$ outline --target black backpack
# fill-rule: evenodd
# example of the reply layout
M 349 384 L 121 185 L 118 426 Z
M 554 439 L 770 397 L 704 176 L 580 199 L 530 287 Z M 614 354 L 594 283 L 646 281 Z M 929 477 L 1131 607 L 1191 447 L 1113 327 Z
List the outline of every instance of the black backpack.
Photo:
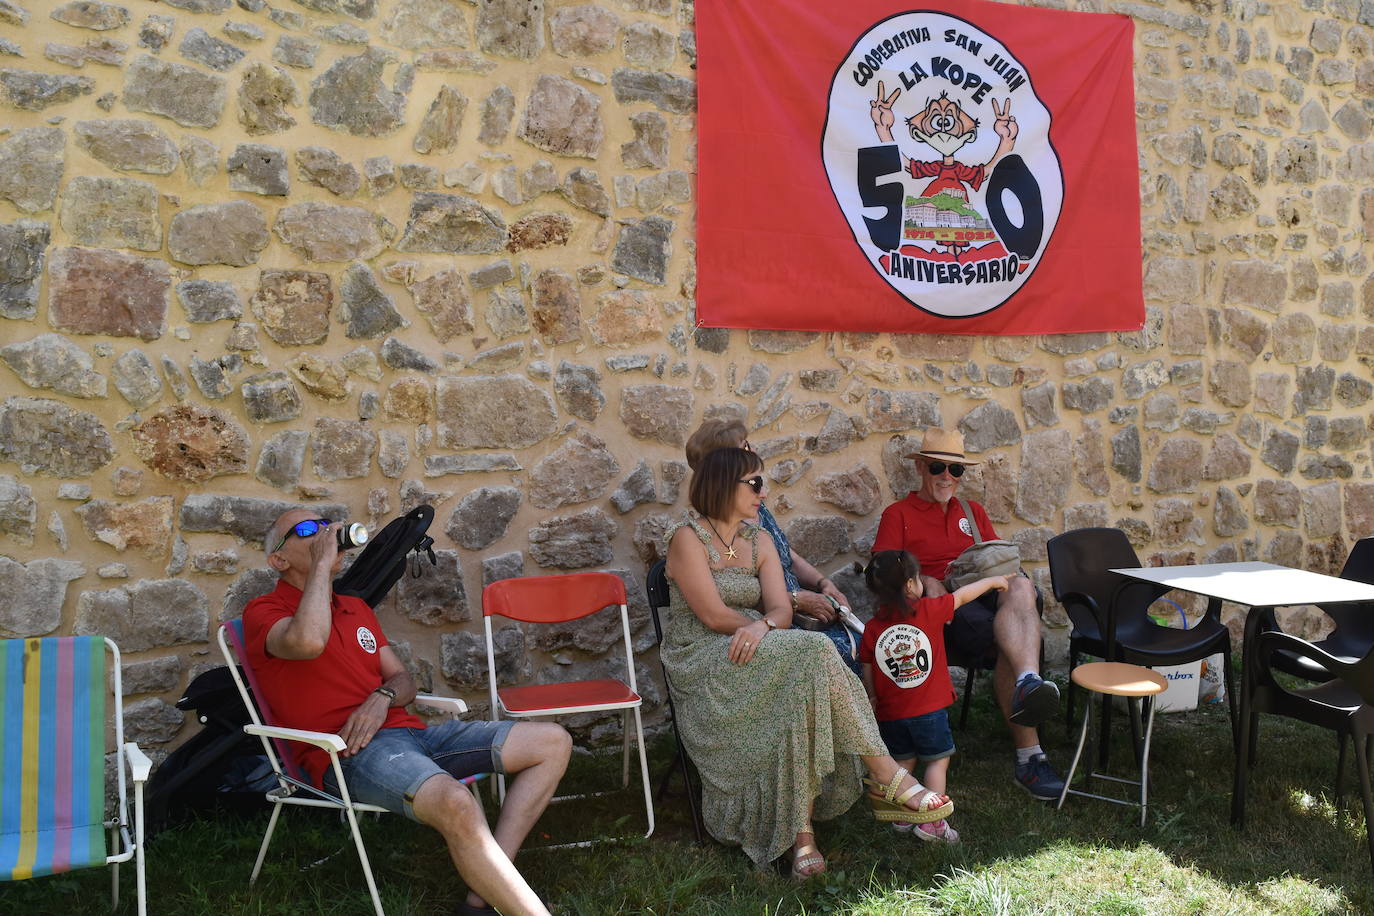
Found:
M 433 549 L 433 539 L 426 534 L 434 516 L 434 508 L 426 503 L 390 522 L 370 539 L 350 567 L 333 581 L 333 593 L 359 597 L 372 607 L 376 607 L 405 573 L 407 558 L 414 556 L 414 576 L 420 575 L 420 553 L 426 553 L 432 566 L 438 564 Z

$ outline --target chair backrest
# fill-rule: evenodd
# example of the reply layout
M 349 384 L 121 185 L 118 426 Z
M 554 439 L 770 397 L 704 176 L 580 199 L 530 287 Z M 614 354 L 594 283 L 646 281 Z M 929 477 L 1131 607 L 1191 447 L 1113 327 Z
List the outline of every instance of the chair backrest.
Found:
M 1077 627 L 1097 631 L 1103 626 L 1109 603 L 1116 599 L 1118 630 L 1140 624 L 1150 603 L 1170 589 L 1137 580 L 1124 585 L 1123 577 L 1108 570 L 1115 568 L 1139 567 L 1140 563 L 1125 533 L 1118 528 L 1081 528 L 1060 534 L 1047 542 L 1048 562 L 1054 594 Z M 1073 599 L 1074 595 L 1084 595 L 1096 602 L 1102 621 L 1095 619 L 1087 605 Z
M 1367 603 L 1322 605 L 1321 609 L 1334 621 L 1336 627 L 1324 643 L 1337 654 L 1360 657 L 1374 642 L 1374 607 Z M 1340 578 L 1374 585 L 1374 537 L 1368 537 L 1360 540 L 1353 546 L 1340 574 Z
M 666 572 L 666 559 L 658 559 L 649 569 L 646 575 L 646 593 L 651 614 L 651 618 L 655 633 L 655 642 L 661 645 L 663 634 L 659 610 L 670 605 L 670 597 Z
M 107 650 L 113 656 L 113 706 L 116 747 L 123 743 L 119 655 L 114 643 L 100 636 L 0 640 L 0 844 L 0 880 L 15 880 L 107 863 L 106 835 L 104 829 L 106 724 Z M 127 823 L 124 769 L 117 766 L 120 816 Z
M 511 578 L 491 583 L 483 591 L 483 609 L 490 698 L 493 710 L 499 709 L 494 642 L 491 619 L 494 615 L 528 623 L 560 623 L 576 620 L 613 606 L 619 609 L 627 669 L 626 683 L 633 692 L 638 692 L 628 614 L 626 589 L 623 580 L 611 573 L 589 572 L 571 574 Z
M 220 629 L 220 647 L 243 702 L 254 724 L 271 726 L 279 724 L 260 686 L 256 673 L 249 660 L 242 618 L 235 618 L 224 623 Z M 287 742 L 263 737 L 262 743 L 268 759 L 278 776 L 286 775 L 296 782 L 307 786 L 312 785 L 309 777 L 301 767 Z
M 491 583 L 484 588 L 482 601 L 484 616 L 498 615 L 528 623 L 556 623 L 579 619 L 613 605 L 626 605 L 627 597 L 624 582 L 617 576 L 603 571 L 557 575 L 510 578 Z

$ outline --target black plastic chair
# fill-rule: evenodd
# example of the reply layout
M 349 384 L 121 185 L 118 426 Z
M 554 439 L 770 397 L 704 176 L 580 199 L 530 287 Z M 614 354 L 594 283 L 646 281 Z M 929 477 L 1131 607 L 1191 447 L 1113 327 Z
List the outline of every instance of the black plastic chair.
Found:
M 1347 738 L 1354 743 L 1372 870 L 1374 866 L 1374 837 L 1368 826 L 1374 823 L 1374 799 L 1371 792 L 1369 762 L 1371 737 L 1374 733 L 1374 650 L 1351 662 L 1323 650 L 1319 646 L 1278 630 L 1260 633 L 1254 654 L 1255 670 L 1244 677 L 1249 697 L 1247 729 L 1253 738 L 1258 712 L 1279 715 L 1336 731 L 1339 745 L 1335 790 L 1336 809 L 1341 810 Z M 1281 656 L 1307 661 L 1332 675 L 1325 683 L 1289 690 L 1275 680 L 1273 660 Z M 1243 741 L 1236 776 L 1233 823 L 1243 827 L 1247 775 L 1254 754 L 1250 741 Z
M 697 843 L 704 843 L 703 824 L 697 800 L 697 789 L 691 773 L 691 763 L 677 727 L 672 688 L 668 672 L 660 660 L 676 748 L 675 758 L 664 773 L 658 785 L 656 798 L 661 799 L 670 784 L 675 766 L 679 768 L 682 775 Z M 666 574 L 666 560 L 660 559 L 651 566 L 646 575 L 646 590 L 655 636 L 655 645 L 661 645 L 663 633 L 659 608 L 666 608 L 670 603 L 668 584 Z
M 1182 664 L 1202 660 L 1219 651 L 1225 655 L 1224 674 L 1234 742 L 1238 731 L 1236 697 L 1232 681 L 1230 632 L 1220 620 L 1220 601 L 1211 601 L 1206 614 L 1193 628 L 1185 630 L 1159 626 L 1146 613 L 1151 604 L 1170 589 L 1115 574 L 1110 569 L 1137 567 L 1141 565 L 1124 532 L 1115 528 L 1087 528 L 1070 531 L 1048 540 L 1047 546 L 1053 591 L 1074 625 L 1070 638 L 1070 670 L 1082 654 L 1150 667 Z M 1104 696 L 1099 747 L 1100 765 L 1105 768 L 1108 756 L 1111 700 Z M 1071 685 L 1068 708 L 1072 720 L 1073 689 Z
M 1335 627 L 1327 637 L 1311 644 L 1325 653 L 1351 664 L 1366 656 L 1374 645 L 1374 604 L 1318 605 L 1334 621 Z M 1310 657 L 1278 649 L 1269 661 L 1273 668 L 1306 680 L 1320 683 L 1332 679 L 1332 673 Z M 1340 574 L 1343 579 L 1374 585 L 1374 536 L 1358 540 L 1352 549 Z

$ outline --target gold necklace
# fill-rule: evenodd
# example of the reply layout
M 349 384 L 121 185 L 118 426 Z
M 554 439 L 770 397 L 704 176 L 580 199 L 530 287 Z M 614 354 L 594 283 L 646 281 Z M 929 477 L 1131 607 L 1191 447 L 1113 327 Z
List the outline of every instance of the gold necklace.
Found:
M 733 538 L 727 543 L 715 527 L 713 521 L 709 518 L 707 518 L 708 523 L 719 540 L 726 549 L 726 556 L 731 559 L 737 559 L 737 554 L 733 546 L 735 540 L 738 536 L 738 530 Z

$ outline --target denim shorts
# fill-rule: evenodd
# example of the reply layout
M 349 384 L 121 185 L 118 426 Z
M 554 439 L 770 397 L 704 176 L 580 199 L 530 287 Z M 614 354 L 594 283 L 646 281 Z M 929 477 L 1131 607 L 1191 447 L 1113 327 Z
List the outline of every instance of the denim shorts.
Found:
M 420 786 L 431 777 L 441 773 L 460 779 L 482 773 L 503 772 L 501 753 L 509 732 L 515 723 L 511 721 L 451 720 L 432 728 L 390 728 L 380 730 L 361 752 L 339 760 L 351 797 L 355 801 L 375 805 L 417 821 L 412 805 Z M 323 776 L 324 789 L 333 793 L 338 791 L 331 767 Z
M 893 759 L 902 760 L 915 757 L 926 763 L 954 755 L 955 747 L 946 710 L 942 709 L 930 713 L 908 718 L 878 723 L 881 736 Z

